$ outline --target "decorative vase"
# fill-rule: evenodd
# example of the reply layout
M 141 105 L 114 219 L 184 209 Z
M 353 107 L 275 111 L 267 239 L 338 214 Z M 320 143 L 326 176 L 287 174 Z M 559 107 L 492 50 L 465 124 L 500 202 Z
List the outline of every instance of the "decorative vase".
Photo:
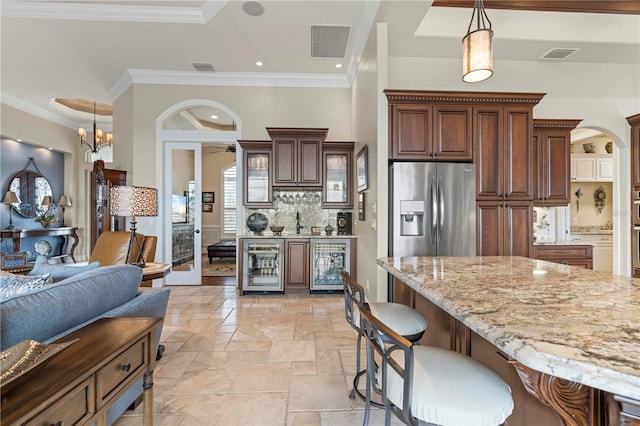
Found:
M 330 224 L 325 227 L 325 231 L 327 236 L 331 236 L 334 230 L 333 226 L 330 225 L 332 224 Z
M 58 221 L 54 219 L 55 220 L 35 220 L 40 223 L 42 227 L 46 229 L 50 228 L 52 224 L 53 224 Z
M 613 145 L 612 141 L 608 142 L 607 142 L 605 146 L 605 149 L 607 153 L 611 154 L 613 149 Z

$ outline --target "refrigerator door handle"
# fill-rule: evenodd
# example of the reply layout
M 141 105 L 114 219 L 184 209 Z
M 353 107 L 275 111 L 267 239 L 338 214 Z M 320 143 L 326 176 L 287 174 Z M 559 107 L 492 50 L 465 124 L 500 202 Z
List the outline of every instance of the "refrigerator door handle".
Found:
M 430 236 L 432 244 L 437 244 L 436 238 L 437 236 L 437 199 L 435 178 L 432 178 L 431 186 L 430 191 L 431 213 L 431 229 Z
M 442 238 L 442 235 L 444 224 L 445 211 L 444 193 L 442 189 L 441 179 L 439 177 L 437 181 L 438 197 L 439 208 L 438 215 L 438 235 L 437 242 L 439 245 Z

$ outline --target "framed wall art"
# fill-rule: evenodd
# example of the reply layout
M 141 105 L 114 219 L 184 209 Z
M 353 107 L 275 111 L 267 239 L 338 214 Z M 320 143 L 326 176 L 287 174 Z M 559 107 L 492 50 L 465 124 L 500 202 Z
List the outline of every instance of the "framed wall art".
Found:
M 366 144 L 359 152 L 356 157 L 357 183 L 357 191 L 360 192 L 364 191 L 368 189 L 368 148 Z
M 209 203 L 203 203 L 202 206 L 202 212 L 213 212 L 213 204 Z
M 215 193 L 213 192 L 202 192 L 202 203 L 214 203 L 215 201 Z

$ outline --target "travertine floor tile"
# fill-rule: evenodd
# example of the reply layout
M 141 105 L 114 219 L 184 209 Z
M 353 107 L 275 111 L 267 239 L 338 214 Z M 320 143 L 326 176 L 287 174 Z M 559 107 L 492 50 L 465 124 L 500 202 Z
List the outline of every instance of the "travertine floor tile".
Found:
M 343 295 L 339 294 L 266 294 L 239 296 L 235 288 L 208 286 L 171 286 L 171 294 L 161 340 L 166 348 L 164 357 L 157 363 L 154 376 L 154 423 L 158 425 L 208 426 L 213 425 L 302 425 L 309 426 L 362 424 L 364 403 L 358 398 L 352 401 L 348 397 L 355 368 L 355 350 L 356 334 L 344 319 Z M 116 426 L 141 425 L 143 405 L 134 410 L 128 411 L 116 422 Z M 381 410 L 373 409 L 370 425 L 384 424 L 384 414 Z

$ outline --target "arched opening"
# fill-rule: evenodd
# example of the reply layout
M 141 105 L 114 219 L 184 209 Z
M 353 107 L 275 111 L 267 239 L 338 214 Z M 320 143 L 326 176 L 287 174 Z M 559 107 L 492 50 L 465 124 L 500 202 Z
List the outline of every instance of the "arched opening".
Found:
M 200 284 L 202 280 L 203 255 L 206 251 L 207 246 L 230 236 L 224 234 L 223 179 L 222 171 L 236 164 L 235 143 L 241 136 L 241 121 L 237 114 L 225 106 L 214 101 L 199 99 L 193 99 L 176 104 L 169 108 L 156 119 L 157 143 L 159 149 L 163 154 L 158 180 L 162 182 L 161 208 L 165 218 L 171 215 L 171 199 L 187 194 L 189 211 L 186 223 L 174 223 L 170 220 L 160 220 L 161 244 L 164 262 L 173 264 L 173 272 L 167 278 L 167 284 Z

